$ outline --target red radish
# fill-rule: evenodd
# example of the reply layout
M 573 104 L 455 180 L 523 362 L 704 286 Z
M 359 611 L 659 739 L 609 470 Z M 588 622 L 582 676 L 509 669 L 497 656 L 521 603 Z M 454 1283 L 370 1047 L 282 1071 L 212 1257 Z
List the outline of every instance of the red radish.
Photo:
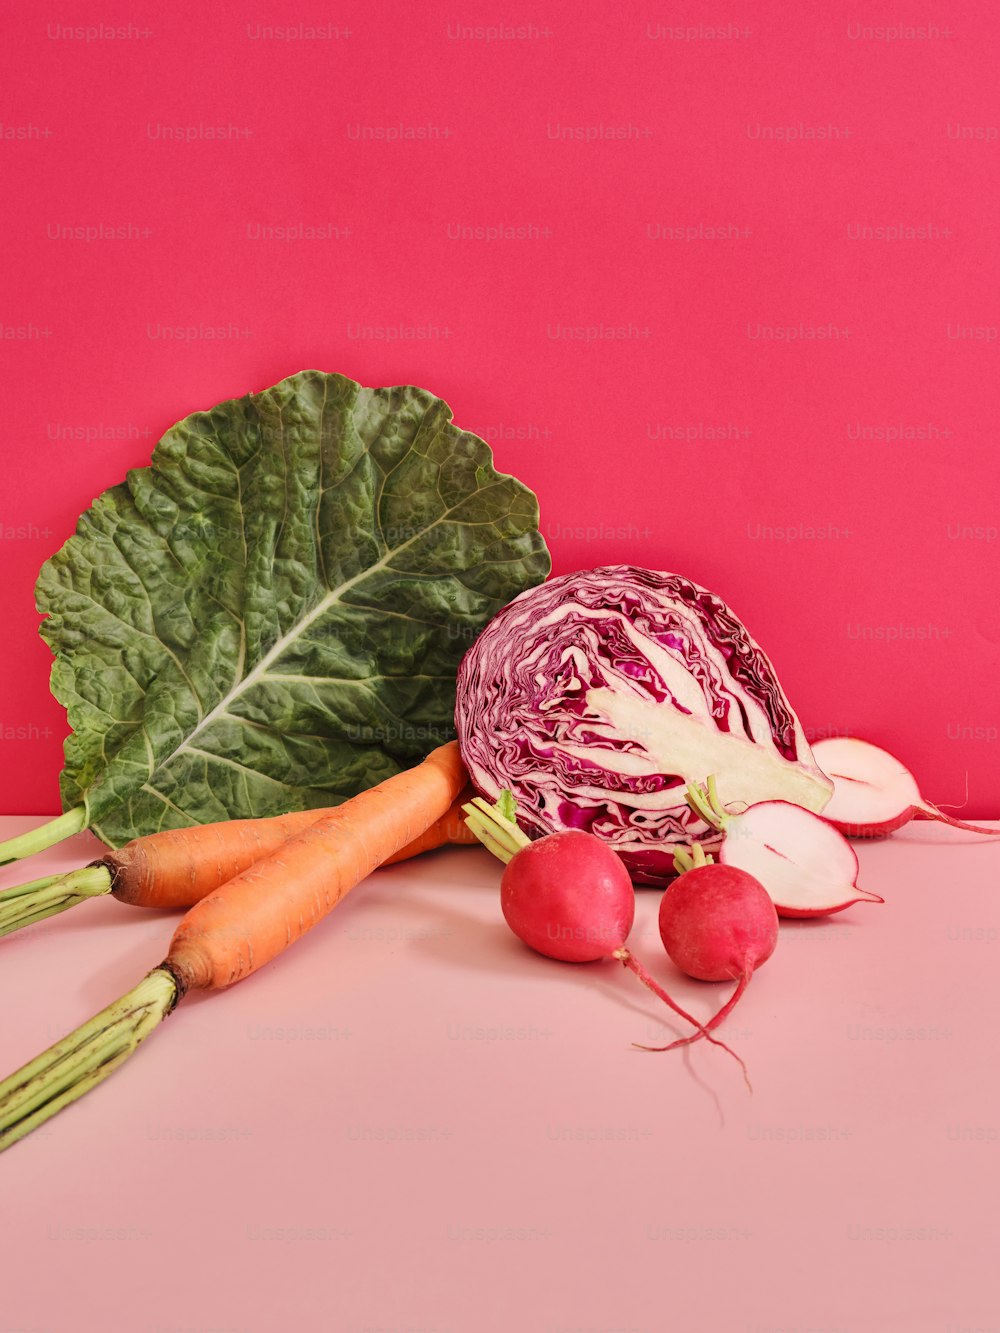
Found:
M 766 801 L 751 806 L 741 813 L 731 813 L 719 802 L 714 777 L 710 777 L 706 788 L 689 785 L 688 796 L 692 806 L 710 826 L 723 832 L 723 840 L 717 852 L 719 863 L 750 873 L 766 888 L 780 916 L 793 918 L 832 914 L 859 902 L 884 902 L 880 896 L 856 884 L 859 867 L 856 853 L 843 836 L 824 818 L 784 801 Z M 681 870 L 690 868 L 683 852 L 677 861 Z
M 529 843 L 506 866 L 501 881 L 501 909 L 509 927 L 526 945 L 545 956 L 567 962 L 592 962 L 622 950 L 634 922 L 635 894 L 628 874 L 619 856 L 590 833 L 568 829 Z
M 673 1042 L 664 1047 L 642 1049 L 667 1050 L 698 1040 L 723 1020 L 743 995 L 754 971 L 772 955 L 778 939 L 778 920 L 775 907 L 763 884 L 743 870 L 709 861 L 699 847 L 691 858 L 702 862 L 681 874 L 663 893 L 659 914 L 660 934 L 667 952 L 676 965 L 689 976 L 706 981 L 736 980 L 738 985 L 730 998 L 700 1032 Z
M 978 833 L 1000 835 L 1000 829 L 975 825 L 953 818 L 923 798 L 914 777 L 904 765 L 883 749 L 858 738 L 834 737 L 815 742 L 813 752 L 817 763 L 834 782 L 834 791 L 821 816 L 847 836 L 871 838 L 887 836 L 915 818 L 938 820 L 956 828 Z
M 700 1035 L 729 1051 L 747 1073 L 742 1061 L 725 1043 L 718 1042 L 699 1021 L 674 1002 L 625 946 L 634 921 L 635 893 L 628 873 L 618 854 L 596 836 L 581 830 L 563 830 L 530 842 L 513 820 L 513 798 L 506 792 L 494 806 L 479 798 L 465 807 L 470 829 L 506 864 L 501 881 L 501 909 L 513 933 L 534 951 L 559 961 L 585 963 L 612 957 L 622 963 L 678 1015 L 694 1026 Z

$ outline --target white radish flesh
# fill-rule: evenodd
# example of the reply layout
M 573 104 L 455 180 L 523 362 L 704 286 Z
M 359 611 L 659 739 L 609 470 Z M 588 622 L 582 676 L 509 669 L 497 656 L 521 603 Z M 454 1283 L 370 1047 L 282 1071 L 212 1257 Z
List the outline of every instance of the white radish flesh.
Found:
M 1000 828 L 988 828 L 955 819 L 922 798 L 915 778 L 903 764 L 883 749 L 857 738 L 833 737 L 816 742 L 813 748 L 814 759 L 834 783 L 834 793 L 821 816 L 842 833 L 854 837 L 885 837 L 916 817 L 938 820 L 957 828 L 978 833 L 1000 835 Z
M 858 858 L 848 842 L 825 819 L 785 801 L 758 802 L 741 814 L 728 814 L 724 823 L 724 839 L 718 854 L 719 863 L 746 871 L 766 888 L 780 917 L 807 917 L 838 912 L 858 902 L 884 902 L 880 896 L 857 886 Z

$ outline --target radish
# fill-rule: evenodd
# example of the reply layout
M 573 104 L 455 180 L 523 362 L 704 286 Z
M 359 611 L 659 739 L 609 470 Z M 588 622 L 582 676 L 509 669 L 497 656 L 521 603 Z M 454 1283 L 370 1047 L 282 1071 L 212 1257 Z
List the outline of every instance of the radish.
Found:
M 933 819 L 970 832 L 998 835 L 1000 830 L 971 824 L 951 817 L 922 797 L 915 779 L 905 766 L 883 749 L 858 738 L 834 737 L 819 741 L 812 747 L 815 760 L 834 783 L 834 792 L 823 812 L 823 817 L 842 833 L 854 837 L 870 838 L 887 836 L 915 818 Z
M 714 777 L 708 779 L 707 787 L 688 785 L 688 800 L 704 821 L 724 834 L 718 851 L 719 864 L 743 870 L 756 878 L 764 886 L 780 916 L 793 918 L 832 914 L 859 902 L 884 902 L 880 896 L 856 884 L 859 867 L 856 853 L 839 831 L 826 820 L 802 808 L 783 801 L 765 801 L 750 806 L 741 813 L 730 813 L 719 800 Z M 682 851 L 674 858 L 679 870 L 690 869 L 691 856 Z
M 583 963 L 616 958 L 669 1007 L 697 1029 L 697 1034 L 725 1048 L 740 1064 L 746 1077 L 744 1062 L 725 1043 L 717 1041 L 700 1022 L 674 1002 L 625 946 L 634 921 L 635 893 L 622 859 L 596 836 L 581 830 L 564 830 L 530 841 L 516 823 L 513 796 L 506 790 L 493 806 L 480 797 L 464 806 L 469 827 L 491 852 L 506 863 L 501 882 L 501 909 L 513 933 L 534 951 L 559 961 Z
M 763 885 L 747 871 L 724 864 L 714 864 L 697 843 L 690 853 L 678 852 L 679 863 L 694 861 L 665 891 L 659 908 L 659 930 L 665 947 L 673 962 L 688 975 L 703 981 L 735 980 L 738 984 L 731 997 L 700 1032 L 661 1047 L 642 1047 L 651 1050 L 668 1050 L 695 1041 L 720 1023 L 742 997 L 754 971 L 772 955 L 778 939 L 778 918 L 774 903 Z

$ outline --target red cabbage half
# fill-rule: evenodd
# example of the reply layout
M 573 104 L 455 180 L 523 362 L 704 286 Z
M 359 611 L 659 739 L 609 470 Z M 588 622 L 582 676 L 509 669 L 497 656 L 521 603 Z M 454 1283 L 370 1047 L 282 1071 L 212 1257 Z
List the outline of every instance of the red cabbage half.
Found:
M 516 798 L 519 821 L 530 836 L 571 828 L 587 829 L 610 843 L 623 859 L 636 883 L 662 884 L 672 876 L 673 844 L 717 837 L 686 805 L 685 784 L 716 775 L 721 800 L 728 803 L 784 799 L 818 813 L 830 798 L 832 785 L 815 763 L 802 728 L 779 685 L 772 664 L 722 599 L 681 576 L 619 564 L 562 576 L 521 593 L 487 624 L 459 668 L 456 725 L 462 755 L 476 790 L 492 801 L 507 787 Z

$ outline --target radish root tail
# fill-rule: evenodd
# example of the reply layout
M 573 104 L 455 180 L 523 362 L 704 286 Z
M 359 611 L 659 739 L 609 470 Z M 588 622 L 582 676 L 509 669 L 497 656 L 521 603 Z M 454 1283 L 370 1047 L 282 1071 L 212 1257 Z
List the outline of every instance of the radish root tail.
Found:
M 634 1043 L 635 1048 L 650 1051 L 664 1051 L 688 1044 L 703 1037 L 711 1043 L 720 1047 L 732 1056 L 739 1064 L 748 1089 L 752 1092 L 752 1087 L 744 1061 L 732 1048 L 712 1035 L 710 1029 L 723 1019 L 749 980 L 749 974 L 741 981 L 741 986 L 725 1007 L 708 1024 L 702 1025 L 700 1021 L 677 1004 L 636 959 L 626 947 L 615 951 L 614 956 L 659 998 L 679 1016 L 696 1028 L 697 1032 L 689 1037 L 677 1040 L 664 1047 L 655 1047 Z
M 986 827 L 959 820 L 949 815 L 942 809 L 930 802 L 925 802 L 916 809 L 927 818 L 942 822 L 949 826 L 965 831 L 1000 837 L 1000 827 Z

